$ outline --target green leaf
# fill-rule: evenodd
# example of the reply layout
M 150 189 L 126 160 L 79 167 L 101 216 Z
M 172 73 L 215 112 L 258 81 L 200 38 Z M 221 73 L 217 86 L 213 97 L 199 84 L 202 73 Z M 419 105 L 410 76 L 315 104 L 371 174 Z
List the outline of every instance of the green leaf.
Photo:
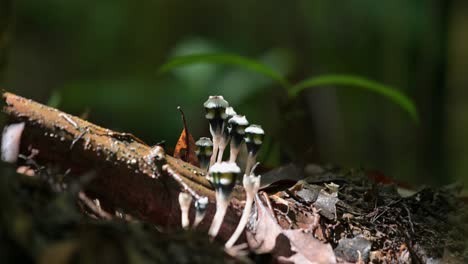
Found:
M 229 54 L 196 54 L 194 55 L 180 56 L 172 59 L 168 62 L 161 66 L 158 70 L 159 74 L 165 73 L 175 68 L 189 65 L 202 63 L 215 64 L 222 64 L 238 66 L 245 69 L 264 75 L 276 81 L 281 84 L 285 88 L 291 87 L 286 79 L 280 74 L 271 68 L 266 65 L 254 60 L 246 58 L 241 56 Z
M 288 90 L 288 95 L 290 99 L 295 98 L 301 92 L 306 89 L 328 85 L 340 85 L 344 87 L 351 86 L 366 89 L 377 93 L 384 96 L 398 105 L 408 113 L 417 124 L 419 122 L 419 118 L 417 110 L 412 100 L 397 90 L 393 88 L 361 77 L 349 75 L 322 75 L 315 77 L 309 78 L 298 83 Z

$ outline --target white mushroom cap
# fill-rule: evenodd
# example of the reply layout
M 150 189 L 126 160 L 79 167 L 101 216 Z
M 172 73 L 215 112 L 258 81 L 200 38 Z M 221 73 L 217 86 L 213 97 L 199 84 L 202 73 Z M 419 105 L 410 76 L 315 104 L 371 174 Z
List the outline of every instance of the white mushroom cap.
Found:
M 229 103 L 225 100 L 223 96 L 209 96 L 209 99 L 206 101 L 205 102 L 203 106 L 207 109 L 225 108 L 223 109 L 225 109 L 229 107 Z
M 254 148 L 258 148 L 262 145 L 264 136 L 265 135 L 264 131 L 261 126 L 253 124 L 254 125 L 251 125 L 245 129 L 245 141 L 249 150 L 250 151 L 254 151 L 255 152 L 259 150 L 257 149 L 251 149 Z
M 209 120 L 210 124 L 210 131 L 213 137 L 220 137 L 224 129 L 224 122 L 228 116 L 225 111 L 228 106 L 229 108 L 229 103 L 221 96 L 210 96 L 208 100 L 204 104 L 206 112 L 205 117 Z M 214 148 L 217 152 L 217 143 L 214 143 Z M 215 138 L 212 139 L 215 141 Z
M 209 170 L 209 176 L 214 187 L 217 193 L 224 199 L 228 199 L 233 189 L 236 182 L 237 177 L 241 170 L 236 163 L 232 162 L 220 162 L 212 165 Z
M 213 145 L 213 143 L 211 139 L 207 137 L 202 137 L 194 143 L 198 147 L 212 147 Z
M 251 124 L 253 125 L 251 125 L 245 129 L 245 132 L 248 133 L 262 135 L 266 134 L 265 133 L 261 126 L 259 125 Z
M 196 200 L 195 205 L 201 207 L 206 207 L 206 206 L 209 202 L 208 197 L 204 196 Z
M 228 120 L 229 125 L 230 124 L 241 125 L 245 126 L 249 125 L 249 123 L 245 116 L 241 115 L 234 115 L 233 117 Z
M 231 107 L 228 107 L 226 108 L 225 113 L 229 116 L 235 116 L 237 114 L 233 107 L 229 106 Z
M 210 167 L 209 172 L 210 173 L 222 173 L 220 174 L 229 173 L 240 173 L 240 169 L 237 165 L 236 163 L 230 162 L 219 162 L 221 163 L 216 163 L 212 166 Z

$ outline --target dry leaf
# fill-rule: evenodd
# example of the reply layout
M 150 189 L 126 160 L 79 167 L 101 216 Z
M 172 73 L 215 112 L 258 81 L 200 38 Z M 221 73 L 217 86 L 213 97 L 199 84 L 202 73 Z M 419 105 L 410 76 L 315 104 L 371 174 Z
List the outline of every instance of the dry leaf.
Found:
M 329 264 L 336 263 L 336 257 L 330 244 L 325 244 L 314 238 L 311 233 L 307 233 L 300 229 L 289 229 L 285 230 L 281 228 L 275 218 L 266 206 L 261 198 L 257 195 L 255 198 L 256 210 L 256 219 L 251 220 L 251 230 L 247 231 L 246 235 L 249 246 L 258 253 L 272 253 L 279 263 L 315 263 L 320 264 L 325 263 Z
M 356 237 L 354 238 L 343 238 L 339 240 L 338 245 L 334 251 L 338 257 L 340 257 L 345 260 L 351 262 L 358 262 L 360 258 L 365 264 L 369 261 L 369 257 L 372 244 L 372 242 L 362 237 Z
M 247 232 L 246 234 L 248 243 L 250 247 L 255 250 L 255 252 L 260 254 L 265 253 L 272 252 L 275 247 L 276 239 L 283 229 L 278 225 L 276 220 L 266 208 L 261 200 L 257 194 L 255 198 L 255 203 L 257 218 L 252 224 L 252 228 L 253 232 Z
M 336 203 L 339 201 L 337 192 L 329 193 L 322 189 L 319 194 L 316 201 L 315 200 L 314 206 L 318 209 L 320 209 L 319 213 L 323 216 L 330 220 L 336 219 Z
M 198 159 L 196 153 L 195 154 L 196 147 L 194 138 L 189 134 L 191 133 L 186 133 L 186 129 L 184 127 L 181 134 L 175 147 L 174 154 L 173 156 L 180 159 L 185 161 L 195 166 L 199 166 Z

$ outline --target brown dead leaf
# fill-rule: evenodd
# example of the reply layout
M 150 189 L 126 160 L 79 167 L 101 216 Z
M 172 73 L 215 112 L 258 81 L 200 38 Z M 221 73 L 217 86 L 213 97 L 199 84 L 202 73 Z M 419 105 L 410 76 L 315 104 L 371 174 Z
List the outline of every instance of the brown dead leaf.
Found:
M 188 128 L 184 112 L 179 105 L 177 108 L 180 112 L 182 118 L 183 124 L 183 129 L 174 150 L 174 157 L 180 159 L 189 163 L 195 166 L 199 166 L 198 157 L 197 159 L 195 140 L 188 131 Z
M 356 237 L 352 238 L 341 238 L 338 243 L 338 245 L 334 251 L 337 256 L 349 262 L 357 262 L 361 261 L 363 263 L 368 263 L 369 259 L 372 242 L 362 237 Z
M 194 138 L 188 132 L 187 134 L 186 129 L 185 127 L 182 131 L 174 150 L 174 157 L 185 161 L 195 166 L 199 166 L 198 159 L 196 153 L 195 154 L 196 147 Z
M 272 252 L 275 247 L 277 237 L 281 233 L 282 229 L 281 228 L 272 214 L 270 213 L 261 200 L 257 194 L 255 200 L 255 205 L 257 212 L 257 219 L 252 223 L 252 232 L 247 232 L 246 234 L 248 243 L 251 248 L 255 250 L 255 252 L 260 254 Z
M 315 200 L 314 206 L 318 209 L 320 209 L 320 214 L 330 220 L 336 219 L 336 203 L 339 201 L 337 192 L 329 193 L 322 189 L 319 194 L 316 201 Z
M 251 228 L 246 232 L 247 241 L 250 247 L 258 253 L 272 253 L 279 263 L 315 263 L 319 264 L 323 263 L 331 264 L 336 263 L 336 258 L 334 253 L 330 244 L 325 244 L 314 238 L 311 233 L 307 233 L 300 229 L 282 229 L 274 216 L 265 204 L 263 200 L 258 195 L 255 197 L 256 213 L 256 219 L 251 219 Z
M 312 184 L 307 183 L 306 181 L 300 180 L 293 186 L 289 189 L 298 199 L 303 201 L 307 203 L 313 203 L 314 207 L 320 210 L 319 214 L 325 217 L 330 220 L 336 219 L 336 204 L 339 200 L 338 195 L 338 185 L 332 184 L 324 184 L 332 189 L 331 192 L 327 192 L 323 186 Z

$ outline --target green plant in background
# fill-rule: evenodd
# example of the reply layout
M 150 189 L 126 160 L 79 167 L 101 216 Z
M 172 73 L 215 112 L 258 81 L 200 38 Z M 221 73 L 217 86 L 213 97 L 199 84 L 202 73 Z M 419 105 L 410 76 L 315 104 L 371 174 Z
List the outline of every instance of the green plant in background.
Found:
M 365 89 L 383 96 L 389 100 L 395 103 L 409 114 L 413 120 L 417 123 L 419 122 L 419 116 L 414 103 L 407 96 L 391 87 L 379 83 L 362 77 L 350 75 L 321 75 L 308 78 L 295 84 L 291 84 L 287 79 L 275 70 L 260 62 L 244 57 L 231 54 L 222 53 L 218 54 L 200 54 L 181 56 L 176 57 L 170 60 L 158 69 L 159 74 L 165 73 L 176 68 L 196 64 L 223 64 L 236 66 L 268 77 L 280 84 L 286 90 L 289 100 L 293 100 L 303 91 L 310 88 L 325 86 L 350 87 L 355 87 Z
M 281 84 L 283 87 L 288 88 L 291 86 L 287 80 L 280 74 L 274 70 L 264 64 L 255 60 L 232 54 L 221 53 L 219 54 L 200 54 L 181 56 L 176 57 L 172 59 L 168 62 L 161 66 L 158 71 L 159 74 L 165 73 L 175 68 L 195 64 L 201 63 L 220 64 L 232 65 L 264 75 L 268 77 Z
M 464 1 L 388 1 L 377 6 L 370 1 L 351 0 L 341 5 L 328 1 L 292 1 L 285 5 L 284 1 L 196 2 L 162 1 L 101 1 L 97 4 L 88 5 L 82 1 L 18 1 L 12 13 L 11 0 L 0 6 L 0 31 L 7 29 L 3 23 L 14 13 L 15 27 L 9 27 L 8 39 L 0 37 L 0 58 L 5 59 L 5 44 L 12 43 L 8 58 L 8 71 L 3 71 L 2 87 L 43 102 L 54 89 L 61 96 L 54 96 L 49 103 L 77 116 L 89 109 L 89 120 L 114 130 L 133 132 L 151 145 L 165 139 L 169 145 L 175 145 L 181 125 L 176 108 L 179 104 L 185 111 L 193 134 L 197 136 L 209 135 L 198 103 L 211 94 L 222 94 L 253 120 L 261 121 L 270 133 L 261 154 L 264 163 L 279 164 L 264 157 L 280 152 L 283 161 L 313 149 L 310 160 L 318 159 L 351 166 L 358 164 L 380 169 L 389 175 L 416 183 L 435 184 L 446 183 L 451 179 L 461 179 L 467 184 L 468 165 L 463 159 L 467 151 L 466 93 L 467 75 L 463 72 L 467 49 L 466 27 Z M 174 58 L 160 71 L 172 74 L 155 76 L 155 69 L 169 58 Z M 293 128 L 304 131 L 294 135 L 284 135 L 283 128 Z M 320 75 L 324 73 L 347 73 L 355 76 Z M 288 145 L 289 136 L 294 136 L 294 142 Z M 225 53 L 244 54 L 247 58 Z M 396 90 L 381 84 L 392 84 Z M 410 100 L 399 92 L 412 96 Z M 312 91 L 308 89 L 326 86 Z

